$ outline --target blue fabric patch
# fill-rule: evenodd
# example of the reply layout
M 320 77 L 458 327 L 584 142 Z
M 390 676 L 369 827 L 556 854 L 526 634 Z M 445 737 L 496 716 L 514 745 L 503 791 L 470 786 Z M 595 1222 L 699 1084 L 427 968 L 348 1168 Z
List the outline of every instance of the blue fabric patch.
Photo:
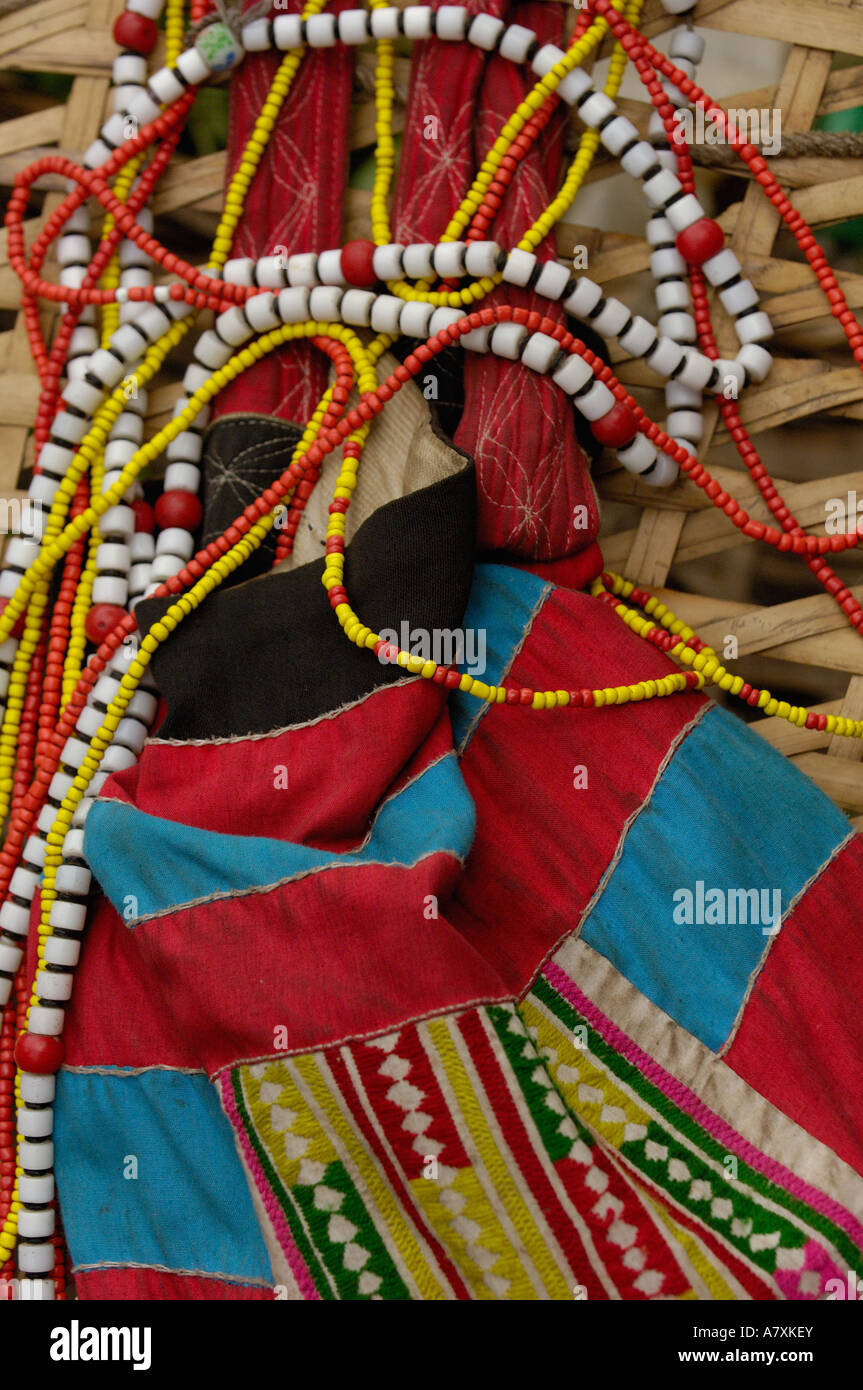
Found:
M 382 806 L 366 844 L 356 851 L 337 853 L 264 837 L 228 835 L 201 830 L 146 814 L 127 804 L 112 801 L 95 803 L 87 817 L 84 853 L 97 880 L 121 916 L 130 897 L 137 899 L 133 917 L 138 920 L 214 894 L 236 894 L 267 886 L 312 870 L 372 863 L 408 867 L 438 851 L 464 859 L 473 843 L 476 812 L 453 753 L 438 761 Z
M 76 1267 L 110 1262 L 149 1265 L 270 1282 L 271 1268 L 229 1122 L 222 1111 L 215 1088 L 205 1075 L 156 1069 L 122 1075 L 64 1071 L 59 1074 L 55 1106 L 57 1183 L 70 1251 Z
M 582 937 L 654 1003 L 714 1051 L 720 1048 L 730 1033 L 753 972 L 770 940 L 769 923 L 776 906 L 784 917 L 797 894 L 850 833 L 849 823 L 817 787 L 738 719 L 714 707 L 685 738 L 627 836 L 620 859 L 600 899 L 583 926 Z M 725 925 L 711 924 L 709 890 L 720 889 Z M 729 897 L 729 890 L 759 890 L 756 898 Z M 696 920 L 685 925 L 684 913 L 689 905 Z
M 476 566 L 469 602 L 464 619 L 464 627 L 485 634 L 486 648 L 486 668 L 483 674 L 471 671 L 477 678 L 487 684 L 499 684 L 510 664 L 512 657 L 544 589 L 551 591 L 553 587 L 533 574 L 507 566 L 485 564 Z M 450 709 L 455 747 L 459 748 L 483 704 L 474 697 L 457 691 L 450 696 Z

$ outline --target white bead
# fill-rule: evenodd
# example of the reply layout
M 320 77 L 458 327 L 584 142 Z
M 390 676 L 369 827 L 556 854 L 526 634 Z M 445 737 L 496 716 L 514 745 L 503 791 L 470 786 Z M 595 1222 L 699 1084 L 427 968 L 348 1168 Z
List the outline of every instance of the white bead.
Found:
M 605 338 L 616 336 L 624 327 L 631 317 L 629 309 L 620 301 L 612 297 L 607 300 L 600 313 L 590 320 L 591 326 Z
M 649 321 L 640 316 L 634 316 L 632 326 L 618 338 L 623 349 L 635 356 L 642 356 L 652 345 L 656 340 L 657 335 L 654 327 Z
M 119 723 L 114 735 L 115 744 L 129 750 L 137 757 L 143 748 L 147 735 L 147 729 L 137 719 L 123 718 Z
M 124 574 L 128 572 L 131 561 L 131 554 L 129 548 L 124 544 L 113 542 L 106 542 L 99 546 L 96 553 L 96 565 L 99 570 L 117 570 Z
M 655 463 L 642 477 L 641 481 L 647 485 L 655 487 L 667 487 L 675 482 L 679 474 L 679 467 L 676 462 L 663 452 L 658 452 Z
M 584 386 L 592 376 L 592 371 L 583 358 L 576 354 L 569 354 L 565 362 L 553 372 L 552 380 L 568 394 L 573 395 Z
M 49 1108 L 31 1109 L 27 1107 L 21 1107 L 17 1113 L 17 1125 L 19 1133 L 27 1140 L 43 1140 L 51 1136 L 53 1129 L 53 1110 Z M 39 971 L 35 983 L 35 992 L 38 997 L 43 997 L 43 991 L 40 987 L 40 983 L 49 972 Z M 68 979 L 70 984 L 69 997 L 71 996 L 71 976 L 58 975 L 53 978 L 60 980 Z
M 19 947 L 0 943 L 0 971 L 10 974 L 14 974 L 17 970 L 23 956 L 23 952 Z
M 74 458 L 74 452 L 71 448 L 64 445 L 57 445 L 49 442 L 44 445 L 40 455 L 40 463 L 42 468 L 52 473 L 61 475 L 66 473 Z
M 697 65 L 702 60 L 705 45 L 703 37 L 694 30 L 683 26 L 672 31 L 669 49 L 669 55 L 674 59 L 684 58 Z
M 518 360 L 520 350 L 527 333 L 523 326 L 512 322 L 499 323 L 493 328 L 490 341 L 492 352 L 496 355 L 509 360 Z
M 167 527 L 160 532 L 156 544 L 156 555 L 166 554 L 180 556 L 184 560 L 190 559 L 194 549 L 193 539 L 189 531 L 179 527 Z
M 99 349 L 91 356 L 89 369 L 106 387 L 113 388 L 122 380 L 125 370 L 124 364 L 116 359 L 107 349 Z
M 674 83 L 669 80 L 661 82 L 661 86 L 666 100 L 679 109 L 689 107 L 689 98 L 683 95 Z M 693 73 L 686 74 L 684 63 L 679 63 L 678 66 L 685 76 L 691 76 Z
M 156 21 L 160 16 L 164 5 L 164 0 L 127 0 L 125 8 L 134 12 L 139 13 Z
M 404 11 L 404 29 L 407 37 L 420 40 L 430 38 L 433 32 L 432 11 L 430 6 L 411 6 Z
M 80 941 L 75 939 L 55 937 L 46 938 L 45 947 L 45 960 L 50 963 L 71 966 L 77 965 L 80 953 Z
M 651 145 L 646 141 L 642 140 L 634 147 L 621 156 L 621 164 L 625 171 L 634 177 L 639 178 L 656 162 L 656 153 Z
M 332 46 L 336 43 L 336 33 L 335 16 L 331 14 L 316 14 L 309 17 L 306 22 L 306 37 L 309 48 L 322 48 Z
M 278 326 L 281 321 L 277 312 L 275 296 L 268 292 L 263 294 L 257 294 L 245 302 L 244 308 L 246 316 L 256 332 L 261 333 L 270 331 Z
M 531 67 L 538 77 L 542 78 L 564 57 L 564 53 L 556 45 L 549 43 L 540 47 L 531 61 Z
M 191 397 L 209 381 L 210 374 L 198 363 L 193 362 L 187 367 L 183 377 L 183 388 Z
M 129 131 L 129 119 L 119 112 L 114 112 L 106 121 L 102 127 L 101 134 L 106 143 L 116 147 L 122 145 L 128 137 Z
M 120 353 L 127 364 L 139 361 L 146 350 L 146 345 L 131 322 L 119 327 L 111 337 L 111 346 Z
M 600 136 L 602 143 L 614 156 L 618 156 L 623 148 L 634 139 L 638 139 L 638 130 L 625 116 L 619 115 L 601 131 Z
M 719 291 L 719 299 L 728 313 L 734 316 L 758 304 L 759 298 L 757 291 L 748 279 L 742 279 L 728 288 Z
M 167 105 L 172 103 L 182 96 L 185 89 L 172 71 L 166 67 L 157 72 L 150 80 L 149 84 L 151 89 L 159 101 Z
M 370 11 L 369 17 L 372 37 L 380 39 L 395 39 L 400 37 L 399 24 L 400 11 L 398 7 L 390 6 Z
M 500 250 L 499 245 L 493 241 L 478 241 L 467 244 L 464 261 L 465 270 L 471 277 L 493 276 L 497 270 L 497 260 Z
M 558 97 L 568 105 L 573 106 L 591 87 L 590 77 L 580 68 L 575 68 L 560 82 L 556 90 Z
M 733 251 L 729 248 L 725 248 L 715 256 L 704 262 L 702 268 L 705 275 L 712 285 L 721 286 L 734 277 L 739 275 L 741 268 L 738 259 Z
M 233 354 L 231 346 L 223 343 L 213 330 L 207 330 L 201 335 L 194 349 L 196 359 L 212 370 L 223 367 L 230 359 Z
M 149 592 L 152 592 L 153 586 L 157 586 L 176 574 L 183 567 L 183 559 L 179 556 L 164 553 L 156 555 L 151 570 L 151 588 Z
M 527 346 L 524 351 L 521 359 L 524 365 L 541 374 L 545 374 L 560 349 L 559 343 L 553 338 L 541 332 L 535 332 L 530 335 Z
M 655 296 L 657 307 L 662 314 L 666 314 L 670 311 L 679 310 L 688 311 L 691 307 L 691 299 L 688 284 L 683 278 L 675 278 L 656 285 Z
M 65 411 L 61 411 L 54 419 L 51 424 L 51 434 L 72 444 L 79 444 L 88 430 L 88 422 Z
M 152 533 L 142 532 L 136 532 L 130 541 L 130 548 L 134 564 L 151 560 L 155 552 L 155 541 Z
M 581 414 L 588 420 L 596 420 L 610 412 L 616 403 L 615 397 L 601 381 L 595 380 L 589 390 L 583 395 L 576 397 L 574 404 Z
M 319 285 L 311 290 L 309 301 L 309 309 L 311 318 L 317 321 L 327 322 L 338 321 L 340 317 L 340 306 L 344 291 L 337 285 Z
M 502 272 L 502 279 L 506 282 L 522 287 L 526 285 L 536 266 L 536 256 L 517 247 L 510 251 Z
M 347 284 L 341 271 L 341 248 L 323 251 L 318 257 L 317 273 L 322 285 L 337 285 L 344 288 Z
M 71 787 L 74 779 L 64 772 L 58 771 L 53 777 L 49 786 L 49 796 L 56 801 L 62 801 L 65 797 Z
M 110 439 L 105 450 L 105 467 L 108 472 L 113 472 L 124 469 L 135 455 L 139 447 L 134 441 L 120 438 L 118 439 Z M 103 494 L 107 489 L 103 482 Z
M 534 31 L 518 24 L 514 24 L 509 26 L 500 44 L 499 51 L 504 58 L 515 63 L 523 63 L 526 59 L 528 50 L 536 40 L 536 35 Z
M 218 315 L 215 326 L 219 337 L 230 345 L 235 347 L 243 344 L 248 341 L 251 336 L 251 331 L 239 307 L 235 306 Z
M 429 336 L 438 336 L 442 330 L 451 328 L 466 316 L 467 311 L 441 306 L 434 310 L 429 325 Z
M 5 564 L 26 570 L 39 555 L 40 547 L 36 542 L 14 536 L 8 541 L 4 557 Z
M 344 323 L 361 326 L 368 326 L 373 305 L 375 301 L 375 296 L 373 292 L 355 288 L 346 290 L 341 302 L 341 318 Z
M 223 277 L 227 282 L 241 285 L 247 287 L 252 287 L 254 283 L 253 274 L 256 264 L 255 260 L 249 257 L 231 259 L 226 262 L 223 273 Z
M 26 936 L 29 928 L 29 909 L 8 900 L 0 909 L 0 927 L 11 935 L 20 936 Z M 52 824 L 55 813 L 53 808 L 47 808 L 51 811 Z
M 21 1243 L 17 1249 L 18 1268 L 21 1273 L 27 1275 L 51 1273 L 54 1266 L 54 1247 L 52 1243 L 38 1244 Z
M 130 101 L 128 114 L 140 127 L 157 120 L 161 113 L 159 105 L 154 101 L 145 90 L 139 89 L 134 98 Z M 188 62 L 184 65 L 182 60 L 187 59 L 189 54 L 196 54 L 197 50 L 191 49 L 182 54 L 176 65 L 188 77 L 186 69 L 194 67 L 195 72 L 200 70 L 199 66 Z M 209 65 L 207 65 L 206 76 L 210 75 Z
M 662 314 L 658 321 L 657 326 L 661 334 L 674 338 L 678 343 L 695 343 L 697 336 L 697 332 L 694 318 L 690 313 L 674 311 Z
M 45 1075 L 34 1073 L 22 1072 L 20 1076 L 20 1091 L 22 1099 L 27 1103 L 44 1104 L 50 1104 L 55 1098 L 56 1085 L 54 1075 Z M 47 937 L 45 941 L 45 959 L 49 961 L 48 945 L 61 938 Z M 72 943 L 80 949 L 79 942 Z
M 696 390 L 702 390 L 713 374 L 714 363 L 698 351 L 687 346 L 684 350 L 685 362 L 683 368 L 678 372 L 675 379 Z
M 684 197 L 671 204 L 666 210 L 665 215 L 676 234 L 699 221 L 706 215 L 696 196 L 687 193 Z
M 77 264 L 89 265 L 92 255 L 92 251 L 89 236 L 66 233 L 59 239 L 57 251 L 57 261 L 62 266 Z
M 569 314 L 579 318 L 585 319 L 596 306 L 602 297 L 602 288 L 586 276 L 580 276 L 574 290 L 563 303 L 564 310 Z
M 461 41 L 465 35 L 467 19 L 467 11 L 464 6 L 442 5 L 436 10 L 435 23 L 435 31 L 438 38 L 448 41 Z
M 338 33 L 340 41 L 346 45 L 358 45 L 364 43 L 369 35 L 369 14 L 365 11 L 357 9 L 344 11 L 337 16 Z
M 150 343 L 156 342 L 166 331 L 166 324 L 165 315 L 160 308 L 149 303 L 136 318 L 137 326 Z
M 309 289 L 302 287 L 282 290 L 279 294 L 276 303 L 281 322 L 286 324 L 290 323 L 301 322 L 308 319 Z
M 386 282 L 400 279 L 402 274 L 402 256 L 403 248 L 401 244 L 392 243 L 376 247 L 372 259 L 373 270 L 377 279 Z
M 772 365 L 772 355 L 766 350 L 753 342 L 742 346 L 739 351 L 736 359 L 745 370 L 749 378 L 756 383 L 762 382 L 766 377 Z
M 12 895 L 26 899 L 32 899 L 39 880 L 39 874 L 23 866 L 19 865 L 13 873 L 9 890 Z
M 150 585 L 152 576 L 151 571 L 151 565 L 149 561 L 133 565 L 129 577 L 129 592 L 130 596 L 129 607 L 132 608 L 139 598 L 143 596 L 145 592 Z
M 481 327 L 471 331 L 460 338 L 459 345 L 468 350 L 474 352 L 487 353 L 489 349 L 490 327 Z
M 288 279 L 291 286 L 312 287 L 318 283 L 317 268 L 317 256 L 313 253 L 299 253 L 289 256 L 287 265 Z
M 35 992 L 38 998 L 61 1001 L 71 998 L 72 990 L 72 978 L 71 974 L 43 971 L 38 971 L 35 983 Z
M 54 1233 L 55 1225 L 55 1213 L 53 1209 L 49 1208 L 42 1210 L 29 1210 L 25 1207 L 20 1210 L 18 1217 L 18 1234 L 22 1237 L 49 1237 Z M 46 1111 L 41 1113 L 50 1114 Z
M 464 274 L 466 247 L 464 241 L 441 242 L 435 249 L 433 258 L 435 270 L 442 279 L 459 278 Z
M 434 273 L 433 254 L 435 249 L 434 245 L 425 243 L 413 243 L 404 248 L 402 259 L 404 277 L 411 279 L 427 279 Z M 488 243 L 476 243 L 476 245 L 485 245 Z
M 292 49 L 299 49 L 303 46 L 301 26 L 301 15 L 278 15 L 273 22 L 273 34 L 276 48 L 281 51 L 286 51 Z
M 735 320 L 735 329 L 739 340 L 743 345 L 762 342 L 770 340 L 774 335 L 772 324 L 767 314 L 762 311 L 756 311 Z
M 57 868 L 56 887 L 59 893 L 75 895 L 83 897 L 89 893 L 92 882 L 92 876 L 89 869 L 82 865 L 63 863 Z M 64 842 L 64 853 L 66 848 Z
M 696 0 L 661 0 L 662 6 L 669 14 L 679 14 L 687 12 L 695 7 Z
M 181 431 L 169 444 L 166 451 L 166 458 L 172 462 L 177 461 L 195 464 L 201 457 L 203 449 L 203 442 L 201 437 L 196 431 Z
M 371 326 L 376 333 L 384 333 L 388 335 L 397 334 L 399 329 L 399 322 L 403 301 L 394 296 L 386 295 L 379 295 L 376 299 L 371 311 L 370 320 Z
M 130 53 L 121 53 L 114 61 L 112 67 L 112 75 L 115 85 L 130 84 L 141 86 L 146 82 L 148 70 L 146 59 L 142 56 Z
M 668 382 L 665 388 L 665 399 L 669 410 L 681 408 L 701 407 L 703 398 L 701 393 L 675 379 Z
M 262 258 L 256 263 L 255 278 L 258 285 L 265 289 L 279 290 L 286 285 L 287 265 L 282 256 L 267 256 Z
M 401 333 L 408 337 L 426 339 L 429 335 L 428 329 L 433 311 L 433 306 L 419 301 L 406 301 L 401 313 L 399 327 Z
M 663 207 L 673 196 L 681 191 L 680 182 L 676 174 L 669 169 L 664 168 L 644 183 L 644 193 L 650 205 L 654 207 Z
M 639 432 L 629 444 L 618 448 L 616 452 L 619 460 L 628 471 L 637 474 L 642 473 L 653 465 L 657 455 L 657 451 L 645 435 Z
M 180 491 L 196 495 L 200 485 L 201 472 L 192 462 L 178 461 L 169 464 L 165 471 L 164 482 L 165 491 Z
M 109 148 L 101 139 L 97 139 L 89 146 L 84 155 L 83 162 L 84 166 L 92 170 L 98 168 L 105 163 L 111 158 L 112 152 Z
M 127 117 L 129 108 L 138 91 L 140 84 L 127 83 L 114 86 L 111 94 L 114 111 Z
M 478 47 L 487 51 L 492 51 L 505 27 L 504 21 L 486 13 L 480 13 L 473 18 L 468 33 L 469 41 Z
M 722 393 L 729 383 L 729 379 L 735 383 L 737 394 L 744 388 L 746 379 L 744 369 L 739 361 L 720 358 L 714 360 L 713 364 L 719 375 L 719 382 L 716 388 L 717 393 Z
M 696 442 L 702 438 L 704 425 L 703 418 L 698 412 L 691 410 L 674 410 L 668 414 L 665 428 L 665 432 L 673 437 L 681 436 L 691 442 Z
M 668 377 L 679 365 L 682 359 L 682 349 L 669 338 L 660 335 L 658 345 L 655 351 L 651 353 L 647 361 L 650 368 L 662 376 Z
M 44 1036 L 58 1036 L 63 1032 L 64 1018 L 64 1013 L 62 1009 L 33 1005 L 29 1011 L 28 1024 L 29 1031 Z M 52 906 L 51 924 L 57 925 L 53 920 L 53 910 L 60 904 L 56 901 Z M 64 903 L 64 907 L 76 907 L 80 905 Z M 86 909 L 81 907 L 82 914 L 86 915 Z
M 615 113 L 617 109 L 612 99 L 603 93 L 596 92 L 578 107 L 578 116 L 585 124 L 594 129 L 604 120 Z
M 52 1172 L 47 1172 L 42 1176 L 22 1175 L 19 1179 L 19 1199 L 22 1204 L 41 1205 L 53 1201 L 55 1186 L 55 1180 Z
M 135 752 L 113 743 L 104 753 L 101 763 L 101 768 L 108 773 L 114 773 L 125 770 L 135 765 L 137 758 Z
M 559 300 L 571 277 L 570 268 L 553 259 L 545 262 L 534 287 L 536 294 L 553 301 Z

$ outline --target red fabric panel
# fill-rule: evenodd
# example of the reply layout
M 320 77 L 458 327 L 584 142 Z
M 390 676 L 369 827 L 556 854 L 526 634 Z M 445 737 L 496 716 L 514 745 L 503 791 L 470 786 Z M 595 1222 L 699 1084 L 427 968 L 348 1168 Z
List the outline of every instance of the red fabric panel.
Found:
M 784 923 L 769 952 L 724 1061 L 756 1090 L 863 1174 L 863 1089 L 860 1078 L 863 1037 L 863 923 L 860 905 L 863 894 L 863 839 L 856 835 L 817 880 Z
M 113 778 L 107 793 L 134 804 L 141 811 L 208 831 L 294 840 L 318 848 L 340 851 L 352 848 L 364 839 L 383 792 L 389 794 L 453 748 L 448 715 L 440 687 L 420 679 L 409 684 L 387 687 L 338 715 L 272 736 L 206 744 L 148 744 L 146 754 L 136 766 Z M 202 795 L 202 788 L 230 788 L 230 795 Z M 274 785 L 285 777 L 278 769 L 286 769 L 288 788 Z
M 458 904 L 447 908 L 454 922 L 469 933 L 471 920 L 481 921 L 481 950 L 513 990 L 520 993 L 561 936 L 572 931 L 609 865 L 625 823 L 648 794 L 672 741 L 705 702 L 703 696 L 685 695 L 603 710 L 557 710 L 525 719 L 521 710 L 502 706 L 481 719 L 460 765 L 477 810 L 477 829 L 467 867 L 456 891 Z M 629 632 L 609 609 L 585 595 L 556 590 L 549 598 L 511 672 L 512 682 L 530 686 L 601 687 L 660 677 L 674 668 L 668 659 Z M 573 786 L 575 766 L 587 768 L 588 788 L 579 790 Z
M 342 245 L 342 211 L 347 171 L 347 137 L 353 64 L 353 52 L 343 45 L 307 52 L 279 116 L 245 201 L 244 215 L 233 241 L 233 257 L 277 254 L 276 247 L 286 247 L 288 253 L 323 250 Z M 213 406 L 214 416 L 255 410 L 305 424 L 326 386 L 329 361 L 309 346 L 292 344 L 284 351 L 271 354 L 221 392 Z M 233 174 L 284 54 L 249 54 L 231 80 L 227 178 Z M 300 13 L 303 0 L 293 0 L 280 6 L 280 12 Z M 327 11 L 336 13 L 352 6 L 352 0 L 337 0 Z M 253 0 L 244 0 L 243 9 L 248 9 Z
M 541 560 L 572 554 L 593 542 L 598 529 L 598 509 L 584 454 L 576 438 L 572 403 L 554 384 L 514 363 L 467 353 L 465 361 L 466 405 L 455 441 L 476 458 L 479 496 L 478 544 Z M 398 240 L 438 239 L 500 129 L 535 81 L 534 74 L 497 56 L 486 60 L 469 45 L 442 44 L 433 40 L 414 56 L 406 122 L 407 132 L 394 204 Z M 562 149 L 563 113 L 558 112 L 519 167 L 491 233 L 505 247 L 513 246 L 552 198 L 558 187 Z M 562 12 L 553 6 L 531 0 L 504 8 L 500 4 L 479 6 L 536 31 L 541 41 L 562 41 Z M 539 309 L 562 322 L 564 316 L 531 294 L 508 286 L 486 299 L 483 304 L 506 302 Z M 437 139 L 420 138 L 429 115 L 438 121 Z M 537 250 L 543 260 L 555 255 L 552 235 Z
M 77 1297 L 82 1301 L 129 1300 L 204 1301 L 241 1300 L 273 1301 L 272 1289 L 207 1277 L 172 1273 L 148 1269 L 116 1269 L 112 1268 L 76 1273 L 74 1279 Z

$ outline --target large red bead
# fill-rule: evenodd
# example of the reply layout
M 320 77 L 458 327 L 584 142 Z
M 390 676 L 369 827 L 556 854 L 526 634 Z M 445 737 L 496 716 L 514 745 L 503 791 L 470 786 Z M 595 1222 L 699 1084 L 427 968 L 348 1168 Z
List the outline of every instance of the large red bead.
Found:
M 676 246 L 681 255 L 688 263 L 699 265 L 716 255 L 724 248 L 724 232 L 718 223 L 712 219 L 704 217 L 679 233 L 676 239 Z
M 22 637 L 25 627 L 26 615 L 22 614 L 15 624 L 10 635 L 16 639 Z M 0 598 L 0 615 L 4 610 L 9 602 L 9 598 Z
M 637 432 L 637 420 L 630 407 L 623 402 L 617 402 L 606 414 L 591 422 L 591 430 L 598 442 L 609 447 L 618 447 L 632 440 Z
M 155 503 L 155 519 L 161 529 L 173 527 L 180 528 L 193 532 L 200 523 L 202 515 L 202 506 L 197 496 L 185 491 L 173 490 L 164 493 Z
M 85 623 L 85 633 L 89 641 L 95 645 L 101 644 L 105 639 L 127 615 L 124 609 L 116 605 L 103 603 L 94 605 L 89 611 Z
M 52 1074 L 58 1071 L 64 1060 L 65 1050 L 62 1038 L 25 1032 L 19 1036 L 15 1050 L 15 1058 L 18 1066 L 22 1071 L 39 1074 Z
M 155 526 L 155 516 L 152 506 L 143 499 L 137 499 L 130 504 L 135 516 L 135 532 L 152 533 Z
M 342 250 L 340 263 L 343 276 L 348 284 L 363 288 L 371 287 L 377 280 L 372 263 L 376 245 L 370 240 L 355 240 L 347 243 Z
M 127 10 L 116 19 L 113 29 L 113 37 L 119 46 L 142 55 L 149 54 L 155 46 L 158 38 L 158 26 L 152 18 Z

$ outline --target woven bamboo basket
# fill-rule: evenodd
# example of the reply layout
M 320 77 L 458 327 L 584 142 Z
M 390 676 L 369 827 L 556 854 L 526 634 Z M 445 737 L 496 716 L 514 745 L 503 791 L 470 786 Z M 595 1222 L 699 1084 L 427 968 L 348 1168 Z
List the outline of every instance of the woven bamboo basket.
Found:
M 722 654 L 736 639 L 737 659 L 726 664 L 777 695 L 822 711 L 863 718 L 863 644 L 804 566 L 748 542 L 689 484 L 653 491 L 619 468 L 600 462 L 597 480 L 604 513 L 602 544 L 607 566 L 654 590 Z M 823 531 L 828 500 L 857 492 L 863 505 L 863 466 L 856 466 L 855 446 L 863 413 L 863 376 L 843 349 L 844 340 L 808 268 L 742 164 L 732 171 L 707 171 L 706 195 L 777 329 L 775 366 L 764 385 L 746 392 L 741 415 L 793 512 L 807 529 Z M 36 0 L 0 17 L 0 188 L 8 188 L 15 172 L 39 154 L 56 148 L 73 156 L 88 147 L 108 111 L 113 42 L 110 28 L 124 0 Z M 783 132 L 808 132 L 821 117 L 863 106 L 863 0 L 700 0 L 693 14 L 698 28 L 785 43 L 780 79 L 746 92 L 713 92 L 727 107 L 780 109 Z M 7 261 L 5 232 L 0 232 L 0 501 L 22 496 L 32 458 L 31 431 L 38 393 L 19 302 L 19 283 Z M 812 778 L 858 825 L 863 824 L 863 744 L 757 717 L 753 727 Z M 863 214 L 863 160 L 811 155 L 779 157 L 770 165 L 817 232 Z M 153 208 L 162 228 L 186 246 L 215 229 L 224 175 L 223 152 L 177 160 L 162 182 Z M 574 219 L 558 227 L 559 255 L 587 246 L 590 275 L 652 316 L 647 242 L 622 230 L 601 230 Z M 699 457 L 758 520 L 767 517 L 711 405 Z M 647 369 L 618 350 L 611 356 L 618 375 L 654 419 L 664 419 L 662 391 Z M 351 146 L 359 152 L 373 141 L 374 119 L 369 95 L 372 54 L 359 52 Z M 345 238 L 368 234 L 368 193 L 353 188 L 345 206 Z M 36 95 L 16 77 L 21 73 L 62 74 L 68 79 L 68 96 Z M 164 385 L 150 392 L 150 432 L 167 422 L 180 387 Z M 44 206 L 27 224 L 28 245 L 59 200 L 59 188 L 43 180 Z M 863 275 L 839 268 L 839 278 L 852 309 L 863 305 Z M 677 22 L 648 0 L 643 27 L 654 38 Z M 863 596 L 863 566 L 852 551 L 839 570 L 858 598 Z M 645 101 L 624 97 L 620 105 L 644 132 L 650 112 Z M 731 323 L 716 305 L 720 352 L 732 351 Z M 589 183 L 605 180 L 619 172 L 609 159 L 591 169 Z M 404 95 L 408 62 L 398 59 L 396 77 Z M 569 216 L 579 219 L 579 200 Z

